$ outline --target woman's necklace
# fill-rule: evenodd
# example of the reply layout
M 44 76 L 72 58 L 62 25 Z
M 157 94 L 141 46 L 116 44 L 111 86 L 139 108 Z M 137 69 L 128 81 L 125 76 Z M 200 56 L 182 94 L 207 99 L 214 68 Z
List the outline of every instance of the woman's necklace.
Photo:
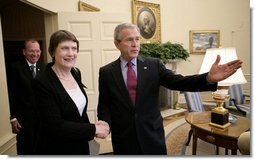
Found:
M 68 78 L 60 77 L 62 76 L 57 75 L 59 79 L 66 81 L 68 81 L 72 80 L 72 77 Z
M 62 80 L 66 81 L 70 81 L 74 78 L 71 76 L 70 78 L 66 78 L 59 75 L 59 74 L 54 66 L 52 66 L 52 68 L 56 74 L 59 79 Z

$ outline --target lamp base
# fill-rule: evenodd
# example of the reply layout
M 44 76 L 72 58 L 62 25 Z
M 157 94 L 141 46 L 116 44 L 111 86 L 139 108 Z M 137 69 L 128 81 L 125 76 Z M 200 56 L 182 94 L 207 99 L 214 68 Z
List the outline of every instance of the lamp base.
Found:
M 218 107 L 214 109 L 213 109 L 211 113 L 211 121 L 210 125 L 212 125 L 216 127 L 223 128 L 225 128 L 229 126 L 230 125 L 229 120 L 229 113 L 227 109 L 219 107 Z
M 210 122 L 209 125 L 219 128 L 224 129 L 230 126 L 232 124 L 230 123 L 229 122 L 224 125 L 221 125 Z
M 182 109 L 181 108 L 178 102 L 177 101 L 174 105 L 174 108 L 172 109 L 178 110 Z

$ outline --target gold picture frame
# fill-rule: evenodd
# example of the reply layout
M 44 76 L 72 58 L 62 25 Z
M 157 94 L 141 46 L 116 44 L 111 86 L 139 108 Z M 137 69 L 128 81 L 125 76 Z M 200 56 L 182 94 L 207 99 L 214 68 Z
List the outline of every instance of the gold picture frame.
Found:
M 191 30 L 190 33 L 190 53 L 195 54 L 204 54 L 208 48 L 219 48 L 220 44 L 220 30 Z
M 78 4 L 79 11 L 83 11 L 94 12 L 99 12 L 100 10 L 100 9 L 96 7 L 81 1 L 79 1 Z
M 161 41 L 161 30 L 160 11 L 160 5 L 158 4 L 151 3 L 139 1 L 137 0 L 132 0 L 132 20 L 133 24 L 136 24 L 140 30 L 141 36 L 141 43 L 160 43 Z

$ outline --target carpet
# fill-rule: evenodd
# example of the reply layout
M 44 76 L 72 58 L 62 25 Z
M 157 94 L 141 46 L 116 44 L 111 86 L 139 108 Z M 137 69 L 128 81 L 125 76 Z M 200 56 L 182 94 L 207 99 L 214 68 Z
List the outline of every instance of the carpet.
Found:
M 190 125 L 186 123 L 184 123 L 174 129 L 168 134 L 166 138 L 167 154 L 173 156 L 183 155 L 184 149 L 184 145 L 188 136 L 189 131 L 190 129 Z
M 166 138 L 167 154 L 170 156 L 191 156 L 192 154 L 192 136 L 190 142 L 188 146 L 185 145 L 188 137 L 188 134 L 190 130 L 190 125 L 183 119 L 182 119 L 166 126 Z M 198 138 L 197 145 L 197 155 L 200 156 L 221 156 L 225 155 L 225 149 L 221 147 L 219 149 L 219 155 L 216 155 L 216 149 L 215 145 L 206 142 L 199 139 Z M 241 155 L 239 151 L 237 151 L 237 157 L 238 155 L 240 156 Z M 228 153 L 230 156 L 231 152 L 229 149 Z

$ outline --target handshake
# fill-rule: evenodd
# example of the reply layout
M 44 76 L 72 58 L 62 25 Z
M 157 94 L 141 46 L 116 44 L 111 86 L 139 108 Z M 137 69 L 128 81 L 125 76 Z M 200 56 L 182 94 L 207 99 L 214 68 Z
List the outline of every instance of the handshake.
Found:
M 100 120 L 99 121 L 95 123 L 96 131 L 95 136 L 98 138 L 102 138 L 102 139 L 106 138 L 109 134 L 109 130 L 110 130 L 108 123 L 104 121 Z

